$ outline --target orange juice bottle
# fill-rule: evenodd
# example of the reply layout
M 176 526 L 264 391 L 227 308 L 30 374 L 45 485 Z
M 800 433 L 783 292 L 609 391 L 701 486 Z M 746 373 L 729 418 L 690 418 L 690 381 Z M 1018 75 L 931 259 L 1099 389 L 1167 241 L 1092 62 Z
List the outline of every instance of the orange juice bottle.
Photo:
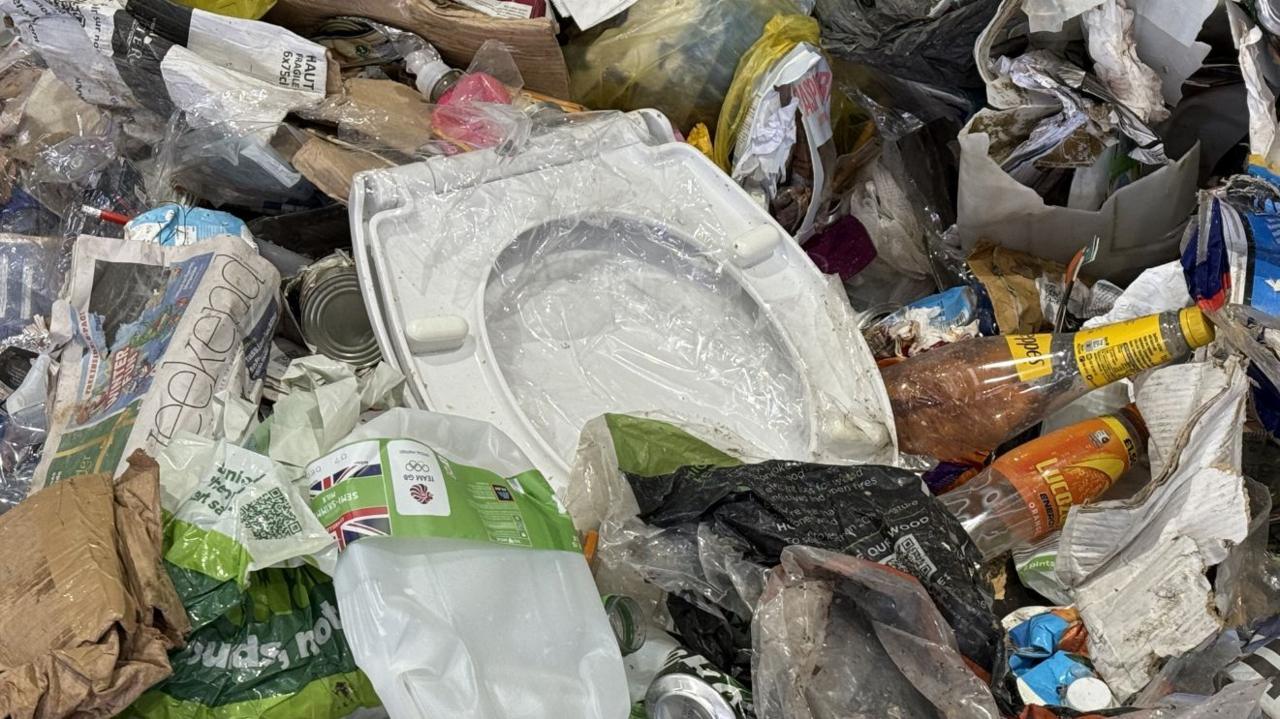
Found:
M 1059 429 L 1007 452 L 963 486 L 940 497 L 940 501 L 961 521 L 985 559 L 993 558 L 1017 546 L 1034 542 L 1061 528 L 1070 507 L 1097 497 L 1111 487 L 1135 462 L 1146 440 L 1146 428 L 1138 412 L 1130 405 L 1116 414 L 1097 417 Z

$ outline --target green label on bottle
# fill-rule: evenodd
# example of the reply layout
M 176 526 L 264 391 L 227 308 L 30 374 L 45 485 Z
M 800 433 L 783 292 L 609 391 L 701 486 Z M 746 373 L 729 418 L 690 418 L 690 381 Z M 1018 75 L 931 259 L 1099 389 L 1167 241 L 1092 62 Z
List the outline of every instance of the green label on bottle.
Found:
M 507 478 L 490 471 L 453 462 L 418 441 L 403 439 L 378 439 L 357 442 L 338 448 L 307 466 L 313 512 L 342 547 L 366 536 L 437 537 L 485 541 L 505 546 L 582 551 L 572 521 L 541 474 L 532 469 Z

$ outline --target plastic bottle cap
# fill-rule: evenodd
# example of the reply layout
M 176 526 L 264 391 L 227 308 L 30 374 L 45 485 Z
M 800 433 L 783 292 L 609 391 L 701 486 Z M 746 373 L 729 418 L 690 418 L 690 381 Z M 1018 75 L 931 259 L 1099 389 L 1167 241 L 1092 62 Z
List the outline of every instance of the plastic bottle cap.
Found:
M 1107 684 L 1100 679 L 1092 677 L 1082 677 L 1069 684 L 1066 691 L 1066 702 L 1069 707 L 1077 711 L 1084 712 L 1098 711 L 1112 707 L 1114 703 L 1114 698 Z
M 437 60 L 427 64 L 417 73 L 416 86 L 422 94 L 430 100 L 435 100 L 432 96 L 435 86 L 447 75 L 454 70 L 442 61 Z
M 1179 323 L 1184 336 L 1191 347 L 1196 348 L 1204 346 L 1213 341 L 1215 337 L 1215 331 L 1213 327 L 1208 321 L 1203 312 L 1197 307 L 1189 307 L 1181 310 L 1179 314 Z

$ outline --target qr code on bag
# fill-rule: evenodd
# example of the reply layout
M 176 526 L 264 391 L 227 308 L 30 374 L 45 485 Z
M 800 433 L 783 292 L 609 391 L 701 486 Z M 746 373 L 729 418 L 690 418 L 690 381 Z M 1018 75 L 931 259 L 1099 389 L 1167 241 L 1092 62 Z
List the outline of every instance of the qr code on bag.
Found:
M 240 522 L 256 540 L 272 540 L 288 538 L 302 533 L 302 528 L 287 497 L 281 489 L 275 488 L 249 503 L 242 505 L 239 514 Z

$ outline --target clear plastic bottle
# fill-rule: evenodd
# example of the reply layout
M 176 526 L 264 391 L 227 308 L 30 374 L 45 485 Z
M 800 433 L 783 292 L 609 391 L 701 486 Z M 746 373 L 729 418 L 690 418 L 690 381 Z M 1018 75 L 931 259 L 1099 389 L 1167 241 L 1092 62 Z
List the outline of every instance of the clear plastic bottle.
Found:
M 1007 335 L 975 339 L 944 346 L 886 368 L 882 373 L 894 412 L 901 450 L 953 462 L 977 462 L 1004 442 L 1090 390 L 1185 356 L 1213 340 L 1214 331 L 1198 308 L 1187 308 L 1069 334 Z
M 434 47 L 424 42 L 422 47 L 406 54 L 404 59 L 406 70 L 415 75 L 415 84 L 419 92 L 431 102 L 437 102 L 443 94 L 453 87 L 463 75 L 462 71 L 448 66 Z
M 965 485 L 940 497 L 941 501 L 960 521 L 986 559 L 990 559 L 1018 546 L 1034 542 L 1061 528 L 1069 508 L 1101 495 L 1133 465 L 1145 444 L 1147 434 L 1141 415 L 1130 405 L 1118 413 L 1086 420 L 1045 435 L 1002 455 Z
M 572 520 L 543 476 L 511 439 L 487 422 L 396 407 L 360 425 L 343 442 L 305 468 L 314 513 L 338 541 L 334 586 L 343 628 L 355 661 L 369 678 L 390 719 L 515 719 L 626 719 L 630 708 L 624 662 L 589 566 L 578 543 Z

